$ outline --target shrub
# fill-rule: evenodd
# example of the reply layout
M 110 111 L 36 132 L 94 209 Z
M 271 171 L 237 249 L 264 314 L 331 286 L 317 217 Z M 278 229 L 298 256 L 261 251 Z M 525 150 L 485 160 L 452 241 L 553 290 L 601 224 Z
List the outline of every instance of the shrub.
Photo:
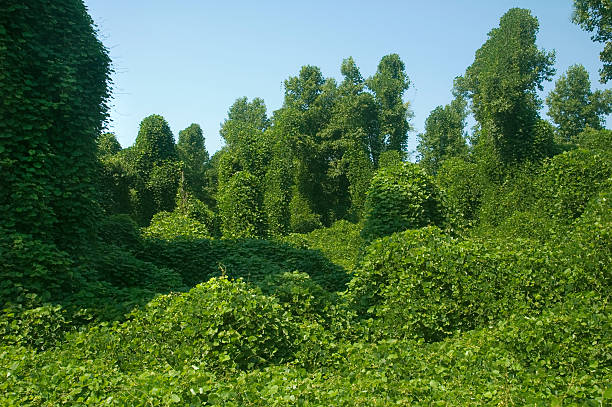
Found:
M 305 273 L 296 271 L 294 272 L 286 272 L 270 275 L 265 278 L 261 285 L 263 293 L 277 298 L 280 303 L 287 307 L 294 316 L 304 317 L 309 318 L 324 317 L 333 303 L 335 299 L 333 294 L 325 290 L 311 279 L 309 275 Z
M 590 127 L 587 127 L 583 132 L 578 135 L 577 143 L 580 147 L 585 149 L 607 151 L 609 152 L 612 148 L 612 130 L 608 129 L 603 129 L 597 130 Z
M 348 300 L 360 315 L 364 316 L 370 308 L 381 303 L 383 291 L 391 282 L 401 270 L 400 266 L 406 259 L 412 248 L 427 245 L 431 242 L 436 245 L 447 239 L 437 227 L 427 227 L 425 228 L 396 233 L 390 236 L 376 240 L 366 248 L 363 258 L 355 269 L 353 276 L 348 286 Z
M 180 275 L 173 270 L 166 268 L 160 268 L 151 263 L 143 261 L 138 259 L 131 253 L 112 245 L 100 245 L 91 255 L 90 259 L 83 265 L 94 273 L 95 278 L 110 283 L 118 288 L 137 287 L 161 293 L 179 289 L 183 286 Z
M 168 363 L 179 371 L 184 366 L 197 365 L 216 371 L 234 368 L 249 369 L 276 362 L 287 360 L 295 349 L 296 332 L 293 317 L 280 306 L 277 301 L 258 292 L 239 280 L 233 281 L 223 278 L 215 278 L 192 289 L 184 294 L 159 297 L 147 305 L 145 309 L 135 312 L 130 320 L 116 330 L 125 342 L 118 351 L 125 355 L 128 370 L 134 371 L 143 360 L 154 364 L 159 362 Z
M 0 346 L 25 346 L 40 351 L 50 349 L 63 340 L 65 333 L 73 328 L 70 320 L 60 305 L 41 304 L 36 295 L 29 294 L 24 304 L 10 304 L 0 312 Z
M 368 241 L 406 229 L 423 227 L 430 224 L 441 225 L 443 221 L 443 216 L 438 192 L 430 176 L 416 164 L 405 163 L 397 165 L 381 168 L 372 179 L 366 202 L 366 213 L 362 236 Z
M 498 321 L 512 312 L 533 315 L 561 301 L 569 295 L 585 291 L 605 291 L 610 289 L 606 254 L 597 256 L 595 252 L 609 253 L 609 242 L 595 238 L 595 244 L 588 241 L 594 237 L 586 234 L 566 248 L 523 239 L 470 239 L 455 241 L 443 236 L 435 228 L 399 233 L 373 242 L 366 250 L 365 255 L 349 285 L 349 300 L 360 315 L 375 317 L 374 324 L 375 336 L 398 338 L 422 338 L 428 341 L 437 341 L 451 334 L 489 325 Z M 581 261 L 585 257 L 590 259 L 586 264 Z

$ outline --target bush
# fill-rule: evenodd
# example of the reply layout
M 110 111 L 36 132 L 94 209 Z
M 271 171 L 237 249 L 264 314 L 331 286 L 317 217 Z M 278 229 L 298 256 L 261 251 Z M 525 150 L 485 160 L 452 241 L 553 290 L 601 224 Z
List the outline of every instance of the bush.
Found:
M 399 266 L 405 261 L 411 249 L 427 245 L 431 242 L 434 246 L 448 239 L 437 227 L 427 227 L 421 229 L 409 230 L 376 240 L 366 248 L 363 258 L 356 268 L 348 287 L 348 298 L 352 305 L 362 316 L 367 315 L 368 310 L 372 307 L 378 305 L 382 302 L 383 291 L 391 282 L 401 270 Z
M 66 332 L 74 328 L 62 307 L 58 305 L 42 304 L 35 295 L 29 294 L 24 304 L 10 304 L 0 312 L 0 346 L 26 346 L 37 351 L 43 351 L 52 348 L 63 340 Z
M 539 196 L 540 192 L 537 187 L 537 179 L 542 167 L 538 164 L 526 163 L 519 167 L 507 168 L 506 175 L 502 182 L 498 183 L 491 183 L 486 186 L 483 191 L 482 203 L 478 215 L 479 222 L 483 228 L 489 229 L 500 224 L 510 217 L 516 212 L 529 210 L 531 211 Z
M 141 241 L 140 232 L 136 223 L 129 215 L 120 214 L 118 215 L 112 215 L 103 217 L 98 225 L 98 234 L 103 243 L 110 245 L 114 245 L 127 250 L 135 250 L 141 247 Z
M 582 148 L 592 150 L 608 151 L 609 152 L 612 148 L 612 130 L 608 129 L 602 129 L 598 130 L 588 127 L 583 132 L 578 135 L 577 139 L 577 144 Z
M 85 265 L 90 271 L 94 273 L 95 278 L 109 283 L 119 288 L 133 287 L 137 287 L 153 291 L 159 293 L 165 293 L 172 290 L 177 290 L 183 287 L 182 281 L 180 275 L 171 269 L 165 268 L 160 268 L 151 263 L 143 261 L 138 259 L 131 253 L 112 245 L 100 245 Z
M 296 332 L 293 317 L 274 300 L 249 287 L 242 281 L 232 281 L 219 277 L 198 285 L 185 294 L 159 297 L 147 305 L 145 309 L 135 312 L 130 320 L 116 330 L 126 342 L 118 351 L 125 355 L 128 370 L 135 371 L 142 362 L 158 363 L 162 361 L 169 364 L 178 370 L 185 366 L 196 365 L 215 371 L 237 368 L 250 369 L 285 360 L 291 357 L 296 345 Z
M 406 229 L 423 227 L 430 224 L 441 225 L 444 220 L 438 192 L 430 176 L 416 164 L 403 163 L 398 165 L 381 168 L 372 179 L 366 202 L 366 213 L 362 236 L 368 241 Z

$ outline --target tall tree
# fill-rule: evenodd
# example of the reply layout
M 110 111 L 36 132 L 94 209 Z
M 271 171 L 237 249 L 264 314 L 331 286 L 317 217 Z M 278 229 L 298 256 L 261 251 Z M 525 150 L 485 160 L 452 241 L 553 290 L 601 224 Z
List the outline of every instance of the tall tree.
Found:
M 32 0 L 25 2 L 0 2 L 0 138 L 0 228 L 55 242 L 65 249 L 85 244 L 94 232 L 99 209 L 95 202 L 96 138 L 101 133 L 103 122 L 107 116 L 110 92 L 109 83 L 111 70 L 108 52 L 96 36 L 94 24 L 81 0 Z
M 312 66 L 303 66 L 298 76 L 291 77 L 285 81 L 285 97 L 283 107 L 275 112 L 274 119 L 277 134 L 285 140 L 286 145 L 290 150 L 293 163 L 295 191 L 292 195 L 292 200 L 298 200 L 289 206 L 301 212 L 292 212 L 293 224 L 301 223 L 297 218 L 311 218 L 311 212 L 321 217 L 325 225 L 336 216 L 333 212 L 336 199 L 334 194 L 335 184 L 328 176 L 331 162 L 337 162 L 335 143 L 339 133 L 328 128 L 337 98 L 337 86 L 335 80 L 324 78 L 319 68 Z
M 542 88 L 542 81 L 550 79 L 553 74 L 554 53 L 538 49 L 536 45 L 536 37 L 539 27 L 538 20 L 526 9 L 512 8 L 501 17 L 499 27 L 491 30 L 485 43 L 476 53 L 474 62 L 466 71 L 465 75 L 456 79 L 456 88 L 472 100 L 472 110 L 481 127 L 482 135 L 490 138 L 497 157 L 504 165 L 521 161 L 532 156 L 535 142 L 535 128 L 539 119 L 538 110 L 542 104 L 535 91 Z
M 265 103 L 262 99 L 256 98 L 249 102 L 247 98 L 243 97 L 236 100 L 230 108 L 228 112 L 228 117 L 221 126 L 220 134 L 227 143 L 227 150 L 225 154 L 231 154 L 237 166 L 236 171 L 246 170 L 256 177 L 263 177 L 268 159 L 264 137 L 264 132 L 270 126 L 270 121 L 267 116 Z
M 601 78 L 600 79 L 603 84 L 612 79 L 612 2 L 609 0 L 574 0 L 574 7 L 573 22 L 579 25 L 585 30 L 594 33 L 591 39 L 597 42 L 604 43 L 604 48 L 600 54 L 600 59 L 603 63 L 603 67 L 600 71 Z
M 430 174 L 435 175 L 443 161 L 449 158 L 463 156 L 467 154 L 468 150 L 466 140 L 465 128 L 467 115 L 467 103 L 465 99 L 459 96 L 446 106 L 438 106 L 432 111 L 426 120 L 425 125 L 425 132 L 418 135 L 419 141 L 417 149 L 421 156 L 420 163 Z
M 185 129 L 180 131 L 177 146 L 178 159 L 183 162 L 184 168 L 183 167 L 185 181 L 183 187 L 195 194 L 196 198 L 203 199 L 205 184 L 205 174 L 206 165 L 209 159 L 209 155 L 206 149 L 202 130 L 199 125 L 194 123 Z
M 391 54 L 383 57 L 378 65 L 377 72 L 367 80 L 367 85 L 373 92 L 380 110 L 380 132 L 378 142 L 372 148 L 374 155 L 374 162 L 377 162 L 378 156 L 382 151 L 390 150 L 405 151 L 408 133 L 410 126 L 407 119 L 410 112 L 407 105 L 403 101 L 403 95 L 410 85 L 410 81 L 405 71 L 405 66 L 398 54 Z
M 558 134 L 566 141 L 575 141 L 580 133 L 588 126 L 594 129 L 601 129 L 605 115 L 612 112 L 612 90 L 592 91 L 588 73 L 584 67 L 578 64 L 570 67 L 566 73 L 556 82 L 555 87 L 547 97 L 546 102 L 549 108 L 548 114 L 557 126 Z
M 141 121 L 139 132 L 136 139 L 131 156 L 135 175 L 134 202 L 135 216 L 140 225 L 147 225 L 154 214 L 160 211 L 172 211 L 174 207 L 176 194 L 180 178 L 180 171 L 174 137 L 165 119 L 159 115 L 150 115 Z

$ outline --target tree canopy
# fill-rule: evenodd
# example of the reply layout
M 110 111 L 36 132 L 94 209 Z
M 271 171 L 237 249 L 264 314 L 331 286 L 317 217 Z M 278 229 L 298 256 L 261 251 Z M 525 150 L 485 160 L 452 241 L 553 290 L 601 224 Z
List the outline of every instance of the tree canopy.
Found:
M 472 110 L 484 136 L 490 137 L 494 148 L 500 162 L 505 164 L 523 161 L 532 153 L 535 140 L 535 127 L 539 119 L 538 113 L 541 103 L 535 90 L 542 89 L 542 82 L 551 78 L 555 71 L 553 65 L 555 58 L 554 52 L 547 52 L 538 48 L 536 44 L 536 35 L 539 29 L 538 20 L 526 9 L 512 8 L 502 16 L 498 27 L 491 30 L 488 35 L 488 40 L 476 52 L 475 59 L 464 75 L 456 79 L 456 89 L 472 100 Z
M 612 90 L 602 90 L 592 91 L 588 73 L 582 65 L 578 64 L 570 67 L 556 82 L 555 87 L 546 98 L 546 102 L 549 108 L 548 114 L 557 126 L 557 130 L 562 139 L 566 141 L 575 141 L 578 136 L 587 126 L 593 129 L 601 129 L 604 120 L 604 116 L 612 112 Z

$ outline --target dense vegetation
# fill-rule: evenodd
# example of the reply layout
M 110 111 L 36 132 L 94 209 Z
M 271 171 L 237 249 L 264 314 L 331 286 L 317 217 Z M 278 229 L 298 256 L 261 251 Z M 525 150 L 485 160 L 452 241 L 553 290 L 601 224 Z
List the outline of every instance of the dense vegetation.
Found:
M 373 77 L 363 79 L 353 58 L 344 59 L 340 84 L 311 65 L 285 81 L 285 104 L 269 117 L 263 100 L 240 98 L 231 106 L 220 132 L 227 146 L 209 157 L 199 124 L 180 130 L 177 143 L 165 118 L 155 114 L 143 119 L 134 146 L 123 149 L 112 133 L 102 133 L 110 91 L 110 61 L 81 0 L 37 0 L 21 4 L 0 4 L 0 83 L 4 98 L 0 110 L 0 405 L 175 405 L 277 406 L 498 405 L 605 406 L 612 402 L 612 131 L 604 128 L 604 116 L 612 111 L 612 91 L 592 91 L 586 69 L 576 64 L 562 75 L 546 99 L 552 123 L 539 116 L 542 103 L 536 90 L 554 74 L 554 54 L 537 48 L 538 19 L 525 9 L 509 9 L 453 88 L 454 101 L 433 110 L 419 139 L 419 163 L 406 162 L 410 111 L 402 96 L 411 84 L 399 55 L 384 55 Z M 609 80 L 610 10 L 606 2 L 575 0 L 575 20 L 604 43 L 602 79 Z M 478 123 L 472 135 L 464 128 L 470 111 Z

